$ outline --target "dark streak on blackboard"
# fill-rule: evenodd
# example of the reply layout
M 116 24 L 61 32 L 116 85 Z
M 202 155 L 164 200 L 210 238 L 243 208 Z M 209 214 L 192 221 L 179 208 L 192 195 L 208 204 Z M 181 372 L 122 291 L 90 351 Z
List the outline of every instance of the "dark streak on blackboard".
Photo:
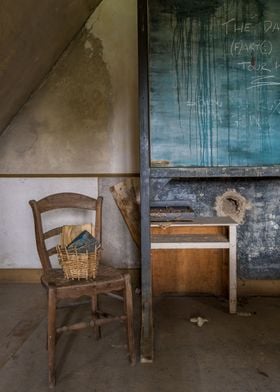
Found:
M 269 75 L 265 67 L 253 72 L 247 69 L 248 64 L 256 68 L 267 63 L 269 58 L 267 54 L 253 49 L 249 54 L 245 50 L 239 51 L 239 44 L 247 46 L 253 42 L 265 41 L 264 23 L 266 6 L 260 0 L 221 0 L 217 1 L 165 0 L 154 0 L 155 9 L 159 3 L 161 8 L 159 13 L 154 13 L 151 18 L 156 30 L 156 46 L 151 45 L 151 53 L 155 60 L 152 70 L 151 86 L 152 92 L 151 101 L 153 112 L 151 117 L 152 159 L 170 161 L 172 166 L 256 166 L 264 164 L 279 164 L 279 141 L 276 148 L 271 141 L 279 135 L 277 127 L 280 110 L 280 100 L 273 85 L 262 81 Z M 160 35 L 160 15 L 167 14 L 170 22 L 168 29 L 172 33 L 170 54 L 167 46 L 169 32 L 163 31 L 163 42 Z M 242 24 L 254 24 L 254 29 L 244 36 L 244 31 L 239 31 Z M 236 22 L 236 27 L 226 34 L 223 25 L 232 20 Z M 168 142 L 175 146 L 175 139 L 178 147 L 176 151 L 165 151 Z M 164 61 L 164 55 L 173 57 L 173 72 L 168 63 Z M 168 131 L 162 125 L 170 124 L 174 131 L 167 140 Z M 162 94 L 169 88 L 160 89 L 166 80 L 170 86 L 169 95 Z M 279 102 L 279 111 L 271 109 L 273 101 Z M 173 87 L 175 92 L 176 102 L 170 101 Z M 157 96 L 163 106 L 157 109 Z M 164 106 L 169 108 L 165 122 Z M 163 63 L 156 58 L 159 52 Z M 152 127 L 154 119 L 158 128 Z M 172 124 L 170 115 L 175 118 Z M 157 155 L 152 152 L 157 151 Z

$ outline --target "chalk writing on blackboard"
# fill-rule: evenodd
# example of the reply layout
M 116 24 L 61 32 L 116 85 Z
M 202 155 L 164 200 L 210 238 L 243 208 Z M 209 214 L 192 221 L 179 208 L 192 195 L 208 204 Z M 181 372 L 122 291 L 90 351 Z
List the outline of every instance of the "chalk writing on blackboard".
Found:
M 259 166 L 280 164 L 280 57 L 280 22 L 276 19 L 280 12 L 280 2 L 276 0 L 261 1 L 257 0 L 203 0 L 199 1 L 183 0 L 150 0 L 149 58 L 150 100 L 151 156 L 152 160 L 166 160 L 173 166 Z

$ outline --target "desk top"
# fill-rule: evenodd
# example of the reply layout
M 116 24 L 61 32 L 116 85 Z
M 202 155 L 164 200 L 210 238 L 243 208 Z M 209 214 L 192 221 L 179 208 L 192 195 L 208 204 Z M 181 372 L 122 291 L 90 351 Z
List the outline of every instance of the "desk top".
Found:
M 154 227 L 161 227 L 182 226 L 227 226 L 238 225 L 238 223 L 231 218 L 229 217 L 195 217 L 187 220 L 181 221 L 167 221 L 155 222 L 151 222 L 151 226 Z

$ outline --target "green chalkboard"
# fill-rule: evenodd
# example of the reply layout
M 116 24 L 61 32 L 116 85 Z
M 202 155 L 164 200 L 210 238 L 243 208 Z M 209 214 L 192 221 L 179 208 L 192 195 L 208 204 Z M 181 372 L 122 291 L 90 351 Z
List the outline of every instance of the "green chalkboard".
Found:
M 280 0 L 149 0 L 148 34 L 149 54 L 149 101 L 151 161 L 151 166 L 176 167 L 247 167 L 280 165 Z

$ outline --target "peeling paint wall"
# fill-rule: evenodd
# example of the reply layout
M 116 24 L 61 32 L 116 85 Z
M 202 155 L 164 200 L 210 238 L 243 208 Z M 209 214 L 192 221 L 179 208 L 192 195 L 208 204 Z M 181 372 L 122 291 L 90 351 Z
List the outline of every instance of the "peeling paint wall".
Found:
M 112 147 L 113 142 L 110 137 L 110 115 L 112 110 L 111 95 L 111 84 L 107 69 L 102 57 L 102 44 L 99 40 L 83 32 L 75 40 L 61 59 L 46 81 L 20 112 L 6 131 L 1 137 L 0 154 L 0 165 L 3 172 L 30 173 L 69 173 L 73 172 L 84 173 L 98 171 L 105 167 L 108 161 L 106 154 Z M 85 46 L 91 44 L 91 49 Z
M 137 38 L 137 0 L 103 0 L 82 31 L 77 35 L 44 82 L 28 101 L 0 137 L 0 187 L 1 223 L 4 228 L 0 235 L 0 268 L 39 268 L 38 258 L 35 246 L 34 231 L 28 199 L 39 198 L 58 191 L 69 191 L 85 193 L 95 197 L 97 193 L 104 197 L 103 244 L 105 261 L 117 267 L 139 267 L 139 253 L 134 244 L 109 190 L 110 186 L 121 181 L 117 177 L 99 178 L 99 174 L 134 173 L 138 172 L 138 141 Z M 41 174 L 49 174 L 53 176 L 67 174 L 89 174 L 89 178 L 41 178 Z M 13 251 L 15 234 L 12 229 L 15 222 L 17 226 L 16 235 L 16 252 Z M 34 175 L 38 178 L 17 178 L 16 174 Z M 1 174 L 14 176 L 14 178 L 1 178 Z M 21 243 L 25 252 L 20 251 Z
M 75 39 L 37 92 L 31 98 L 0 137 L 0 173 L 36 174 L 47 173 L 53 174 L 68 173 L 129 173 L 138 172 L 138 138 L 137 99 L 137 42 L 136 1 L 123 0 L 118 2 L 111 0 L 103 0 L 86 25 L 84 29 Z
M 136 0 L 123 0 L 119 1 L 109 0 L 103 0 L 101 5 L 87 22 L 86 27 L 89 32 L 102 40 L 103 46 L 103 57 L 109 72 L 112 85 L 112 97 L 113 107 L 111 127 L 112 135 L 114 141 L 113 152 L 115 159 L 112 163 L 112 172 L 126 172 L 125 168 L 129 167 L 133 173 L 138 171 L 139 142 L 138 127 L 138 72 L 137 35 L 137 17 Z
M 45 77 L 67 46 L 80 29 L 101 0 L 62 0 L 58 1 L 54 0 L 31 0 L 19 2 L 15 2 L 8 0 L 2 0 L 0 10 L 0 83 L 1 87 L 0 94 L 0 135 L 9 122 Z

